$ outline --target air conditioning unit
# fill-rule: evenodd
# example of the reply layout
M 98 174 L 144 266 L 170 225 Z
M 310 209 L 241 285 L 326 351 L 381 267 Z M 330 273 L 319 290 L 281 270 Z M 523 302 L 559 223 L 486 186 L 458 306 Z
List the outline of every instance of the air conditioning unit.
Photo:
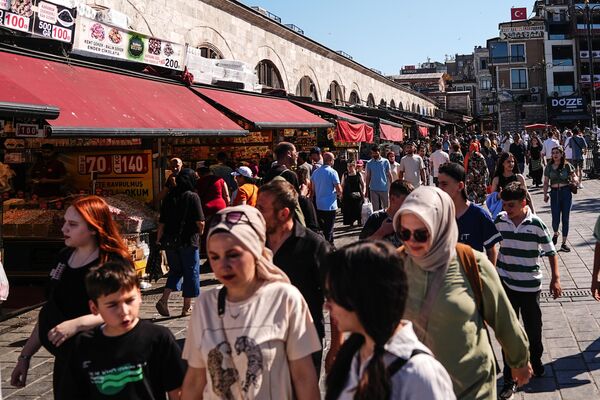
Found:
M 531 102 L 535 103 L 539 103 L 541 99 L 541 96 L 538 94 L 532 94 L 531 97 Z
M 600 51 L 592 51 L 592 57 L 595 58 L 600 58 Z
M 580 58 L 584 59 L 588 59 L 590 55 L 589 52 L 590 51 L 580 51 L 579 56 L 580 54 Z
M 541 88 L 539 87 L 531 87 L 530 89 L 530 93 L 533 94 L 539 94 L 541 90 Z

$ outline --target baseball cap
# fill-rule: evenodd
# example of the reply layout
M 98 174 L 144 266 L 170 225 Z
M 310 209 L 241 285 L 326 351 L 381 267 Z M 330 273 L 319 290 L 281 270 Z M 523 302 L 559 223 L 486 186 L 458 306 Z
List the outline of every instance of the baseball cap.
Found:
M 358 159 L 356 162 L 357 167 L 358 166 L 362 166 L 364 165 L 364 161 L 362 159 Z
M 245 166 L 241 166 L 235 171 L 231 173 L 231 175 L 236 176 L 243 176 L 248 178 L 252 178 L 253 176 L 253 174 L 250 168 Z

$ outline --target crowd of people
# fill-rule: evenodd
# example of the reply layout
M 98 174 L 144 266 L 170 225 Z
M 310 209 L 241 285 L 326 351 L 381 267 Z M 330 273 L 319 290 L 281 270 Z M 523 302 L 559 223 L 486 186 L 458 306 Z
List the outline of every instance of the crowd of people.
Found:
M 532 378 L 544 376 L 540 296 L 542 289 L 542 257 L 547 257 L 551 268 L 550 293 L 556 299 L 562 295 L 557 251 L 568 252 L 569 215 L 575 191 L 581 188 L 581 160 L 588 145 L 577 128 L 560 140 L 552 130 L 545 138 L 527 134 L 442 137 L 403 142 L 402 155 L 381 144 L 370 147 L 371 159 L 336 160 L 335 154 L 316 148 L 300 154 L 292 143 L 280 142 L 274 150 L 274 161 L 270 166 L 246 165 L 230 166 L 222 153 L 216 164 L 192 170 L 176 158 L 171 161 L 171 173 L 160 196 L 160 217 L 156 245 L 165 251 L 169 269 L 163 295 L 155 305 L 159 315 L 170 316 L 169 299 L 172 292 L 183 291 L 182 316 L 190 316 L 182 349 L 169 330 L 138 317 L 142 299 L 138 277 L 104 200 L 93 195 L 80 198 L 66 211 L 63 229 L 66 247 L 52 273 L 50 295 L 11 375 L 12 385 L 26 386 L 30 360 L 43 345 L 54 357 L 53 389 L 55 399 L 197 399 L 320 399 L 319 376 L 324 367 L 327 399 L 509 399 Z M 526 182 L 527 174 L 538 188 L 543 183 L 544 201 L 552 203 L 552 231 L 536 215 Z M 344 225 L 362 227 L 357 242 L 335 249 L 334 223 L 340 206 Z M 221 286 L 201 292 L 199 267 L 203 254 Z M 504 369 L 502 390 L 496 394 L 497 361 L 491 345 L 489 328 L 501 344 Z M 592 293 L 600 301 L 600 217 L 595 227 L 596 249 Z M 324 353 L 326 307 L 329 312 L 331 331 L 329 352 Z M 374 212 L 365 217 L 365 205 Z

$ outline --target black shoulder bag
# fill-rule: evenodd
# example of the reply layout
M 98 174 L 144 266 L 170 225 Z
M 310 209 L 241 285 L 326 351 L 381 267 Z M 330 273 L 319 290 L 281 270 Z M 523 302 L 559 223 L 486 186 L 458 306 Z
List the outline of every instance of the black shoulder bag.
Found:
M 189 202 L 186 198 L 186 202 L 182 218 L 180 222 L 179 229 L 176 235 L 163 235 L 163 238 L 161 238 L 161 250 L 172 250 L 177 249 L 182 247 L 182 236 L 185 224 L 188 211 Z M 182 199 L 184 199 L 185 192 L 182 196 Z

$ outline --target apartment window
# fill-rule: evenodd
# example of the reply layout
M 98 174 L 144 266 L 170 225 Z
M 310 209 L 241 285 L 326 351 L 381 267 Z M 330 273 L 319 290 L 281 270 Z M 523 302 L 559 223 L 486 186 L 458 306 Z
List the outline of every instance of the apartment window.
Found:
M 493 64 L 506 63 L 508 62 L 509 51 L 507 42 L 495 42 L 491 43 L 491 47 L 490 52 L 491 56 L 491 60 Z
M 552 46 L 552 50 L 553 66 L 573 66 L 573 49 L 570 45 L 568 46 Z
M 480 81 L 480 89 L 483 90 L 490 90 L 491 88 L 491 78 L 482 78 Z
M 517 69 L 511 69 L 511 89 L 515 90 L 522 89 L 528 89 L 527 78 L 527 69 L 523 68 Z
M 480 68 L 481 70 L 485 70 L 489 67 L 487 65 L 488 63 L 488 59 L 486 58 L 481 58 L 480 61 Z
M 525 60 L 525 44 L 511 44 L 510 47 L 510 54 L 511 62 L 524 62 Z
M 575 77 L 573 72 L 553 72 L 554 87 L 554 91 L 558 93 L 561 96 L 567 96 L 573 94 L 575 91 Z

